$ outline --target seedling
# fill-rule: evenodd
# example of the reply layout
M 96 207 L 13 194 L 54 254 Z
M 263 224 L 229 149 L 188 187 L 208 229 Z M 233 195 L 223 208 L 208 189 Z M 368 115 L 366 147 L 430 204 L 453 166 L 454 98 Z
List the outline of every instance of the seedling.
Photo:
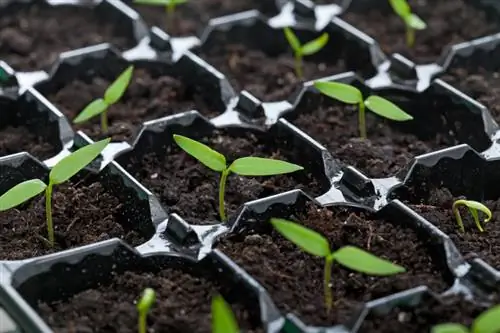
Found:
M 480 232 L 483 232 L 484 230 L 479 219 L 478 212 L 479 211 L 483 212 L 487 217 L 484 221 L 485 224 L 492 218 L 492 214 L 490 210 L 484 205 L 479 202 L 461 199 L 457 200 L 453 203 L 452 210 L 456 218 L 459 228 L 461 232 L 465 232 L 465 228 L 460 214 L 459 206 L 461 205 L 466 206 L 469 210 L 474 220 L 476 225 Z
M 449 323 L 441 324 L 437 325 L 432 328 L 431 333 L 496 333 L 500 332 L 500 304 L 487 310 L 478 316 L 474 321 L 470 329 L 463 325 L 455 323 Z
M 209 168 L 221 174 L 219 185 L 219 214 L 222 222 L 227 221 L 224 199 L 227 179 L 231 172 L 243 176 L 267 176 L 291 173 L 303 169 L 303 167 L 283 161 L 257 157 L 245 157 L 234 160 L 228 168 L 226 159 L 222 154 L 199 142 L 189 138 L 179 135 L 173 135 L 174 139 L 178 146 L 190 155 Z
M 110 141 L 110 139 L 106 139 L 81 148 L 58 162 L 52 169 L 49 174 L 49 183 L 45 184 L 41 179 L 31 179 L 18 184 L 9 190 L 0 197 L 0 211 L 5 211 L 15 207 L 23 203 L 45 191 L 45 204 L 47 228 L 48 240 L 49 247 L 54 247 L 54 234 L 52 214 L 52 195 L 54 185 L 59 185 L 67 181 L 94 160 L 102 151 Z
M 285 36 L 289 44 L 294 51 L 295 63 L 295 71 L 298 78 L 301 79 L 303 76 L 303 69 L 302 71 L 303 64 L 302 62 L 303 56 L 307 56 L 312 55 L 318 52 L 328 43 L 329 37 L 328 33 L 324 33 L 319 37 L 303 45 L 295 34 L 290 28 L 286 27 L 284 30 Z
M 427 26 L 425 22 L 418 16 L 412 12 L 410 7 L 406 0 L 389 0 L 390 4 L 397 15 L 402 19 L 406 26 L 406 42 L 409 48 L 414 46 L 415 40 L 415 30 L 424 30 Z
M 382 97 L 371 95 L 365 101 L 360 90 L 350 85 L 337 82 L 324 82 L 318 81 L 313 84 L 321 93 L 331 98 L 338 100 L 347 104 L 351 104 L 358 105 L 358 117 L 360 137 L 364 139 L 367 137 L 366 131 L 365 108 L 367 108 L 379 116 L 396 121 L 408 121 L 413 119 L 413 117 L 406 113 L 393 103 Z
M 212 299 L 212 333 L 239 333 L 240 331 L 236 320 L 233 312 L 230 307 L 219 294 Z
M 380 276 L 387 276 L 405 272 L 405 268 L 375 256 L 372 254 L 354 246 L 344 246 L 335 251 L 331 252 L 328 240 L 320 234 L 299 224 L 285 220 L 273 218 L 270 222 L 280 234 L 303 250 L 303 251 L 315 256 L 321 257 L 325 259 L 324 274 L 324 288 L 325 306 L 328 314 L 330 313 L 333 302 L 333 298 L 330 286 L 332 265 L 336 262 L 345 267 L 352 270 L 369 275 Z
M 149 312 L 156 300 L 156 295 L 155 291 L 151 288 L 146 288 L 143 293 L 141 298 L 137 304 L 138 318 L 138 333 L 147 333 L 147 316 Z
M 119 76 L 106 90 L 103 98 L 96 99 L 85 107 L 77 116 L 73 121 L 74 124 L 80 124 L 98 115 L 101 115 L 101 128 L 102 132 L 107 133 L 108 131 L 108 121 L 107 112 L 110 106 L 111 106 L 119 101 L 125 92 L 131 80 L 134 68 L 133 66 L 129 66 L 126 70 L 119 75 Z
M 172 28 L 174 17 L 175 9 L 177 5 L 183 4 L 187 2 L 187 0 L 134 0 L 134 3 L 137 4 L 147 5 L 154 6 L 163 6 L 167 15 L 167 27 Z

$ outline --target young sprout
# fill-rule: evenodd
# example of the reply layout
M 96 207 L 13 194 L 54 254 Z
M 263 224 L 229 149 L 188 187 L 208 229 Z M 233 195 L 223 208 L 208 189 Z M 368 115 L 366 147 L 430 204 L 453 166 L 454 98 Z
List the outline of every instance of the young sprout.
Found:
M 239 333 L 240 331 L 237 322 L 233 313 L 230 307 L 220 295 L 213 297 L 211 306 L 212 316 L 212 333 Z
M 101 115 L 101 128 L 102 132 L 107 133 L 108 131 L 108 125 L 107 110 L 111 106 L 119 101 L 125 92 L 131 80 L 134 68 L 133 66 L 129 66 L 126 70 L 119 75 L 119 76 L 106 90 L 103 98 L 96 99 L 85 107 L 77 116 L 73 121 L 74 124 L 80 124 L 98 115 Z
M 369 275 L 380 276 L 387 276 L 405 272 L 405 268 L 375 256 L 359 248 L 352 246 L 344 246 L 335 251 L 331 252 L 328 240 L 320 234 L 301 225 L 287 220 L 272 218 L 271 223 L 280 234 L 303 250 L 303 251 L 315 256 L 321 257 L 325 259 L 324 274 L 324 288 L 325 306 L 328 314 L 331 311 L 333 299 L 330 286 L 332 265 L 336 262 L 345 267 L 352 270 Z
M 437 325 L 432 328 L 431 333 L 496 333 L 500 332 L 500 304 L 487 310 L 478 316 L 474 321 L 470 330 L 465 326 L 460 324 L 454 323 L 446 323 Z
M 155 291 L 151 288 L 146 288 L 143 293 L 141 298 L 137 304 L 138 318 L 138 333 L 147 333 L 147 316 L 154 303 L 156 300 L 156 295 Z
M 199 142 L 180 135 L 173 135 L 174 139 L 178 146 L 190 155 L 209 168 L 221 174 L 219 185 L 219 214 L 222 222 L 227 221 L 225 210 L 224 196 L 227 179 L 231 172 L 243 176 L 267 176 L 291 173 L 303 169 L 303 167 L 283 161 L 257 157 L 245 157 L 234 160 L 228 168 L 226 159 L 222 154 Z
M 134 0 L 134 4 L 148 5 L 153 6 L 163 6 L 165 9 L 167 16 L 167 27 L 172 28 L 175 10 L 175 7 L 178 5 L 183 4 L 187 2 L 187 0 Z
M 285 36 L 289 44 L 294 51 L 295 61 L 295 71 L 298 78 L 301 79 L 303 76 L 302 66 L 303 68 L 302 60 L 303 56 L 307 56 L 312 55 L 318 52 L 328 43 L 329 37 L 328 33 L 324 33 L 319 37 L 303 45 L 301 43 L 298 38 L 290 28 L 286 27 L 284 29 Z
M 347 104 L 351 104 L 358 105 L 358 117 L 360 137 L 364 139 L 367 137 L 366 131 L 365 112 L 365 108 L 367 108 L 379 116 L 396 121 L 404 121 L 413 120 L 412 116 L 406 113 L 393 103 L 382 97 L 371 95 L 365 101 L 360 90 L 350 85 L 337 82 L 324 82 L 318 81 L 313 84 L 321 93 L 331 98 L 338 100 Z
M 23 203 L 45 191 L 45 204 L 47 228 L 48 240 L 49 247 L 54 247 L 54 234 L 52 214 L 52 194 L 54 185 L 59 185 L 67 181 L 94 160 L 102 151 L 110 141 L 110 139 L 106 139 L 81 148 L 58 162 L 52 169 L 49 174 L 49 183 L 45 184 L 41 179 L 31 179 L 18 184 L 9 190 L 0 197 L 0 211 L 5 211 L 15 207 Z
M 461 199 L 457 200 L 453 203 L 452 209 L 457 221 L 457 223 L 461 232 L 465 232 L 464 225 L 460 213 L 459 206 L 461 205 L 466 206 L 469 210 L 474 220 L 476 225 L 480 232 L 484 231 L 479 219 L 478 212 L 479 211 L 483 212 L 487 217 L 484 221 L 485 224 L 492 218 L 492 214 L 490 210 L 484 205 L 479 202 Z
M 409 48 L 414 46 L 415 40 L 415 30 L 422 30 L 426 29 L 427 25 L 422 19 L 412 12 L 410 7 L 406 0 L 389 0 L 390 4 L 397 15 L 402 19 L 406 26 L 406 42 Z

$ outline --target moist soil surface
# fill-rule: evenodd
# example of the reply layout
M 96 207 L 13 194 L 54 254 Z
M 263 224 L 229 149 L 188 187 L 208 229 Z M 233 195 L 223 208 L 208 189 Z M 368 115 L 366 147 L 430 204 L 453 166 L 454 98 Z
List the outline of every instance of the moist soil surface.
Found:
M 74 125 L 75 130 L 82 130 L 92 138 L 112 137 L 113 141 L 124 141 L 131 140 L 138 132 L 143 122 L 186 111 L 197 109 L 202 114 L 210 118 L 218 114 L 207 107 L 201 95 L 191 89 L 175 78 L 168 76 L 155 77 L 145 69 L 136 69 L 130 84 L 119 102 L 111 106 L 107 112 L 109 125 L 109 130 L 106 136 L 102 134 L 99 115 L 85 123 Z M 48 99 L 56 105 L 71 121 L 91 102 L 98 98 L 102 98 L 105 91 L 113 81 L 100 77 L 96 77 L 89 82 L 74 80 L 57 91 L 49 95 Z
M 347 12 L 342 18 L 375 39 L 386 54 L 400 53 L 419 63 L 435 62 L 442 53 L 448 46 L 495 33 L 498 27 L 486 20 L 486 12 L 478 9 L 462 0 L 437 1 L 433 0 L 407 0 L 413 11 L 428 24 L 426 29 L 415 33 L 415 46 L 411 48 L 406 45 L 406 28 L 401 18 L 394 13 L 390 7 L 378 10 L 375 8 L 364 13 Z
M 153 6 L 132 4 L 132 7 L 139 12 L 148 25 L 158 27 L 170 34 L 175 36 L 200 35 L 207 26 L 210 19 L 243 11 L 255 9 L 259 10 L 263 13 L 269 15 L 277 14 L 275 7 L 270 1 L 265 0 L 261 0 L 254 2 L 246 0 L 200 0 L 196 1 L 190 1 L 184 4 L 176 6 L 173 16 L 168 17 L 165 8 L 158 6 Z
M 40 137 L 33 133 L 28 128 L 21 126 L 19 127 L 10 126 L 0 129 L 0 156 L 3 156 L 21 152 L 28 152 L 35 157 L 41 160 L 44 160 L 53 157 L 60 152 L 57 147 L 47 142 L 44 138 Z
M 278 307 L 284 312 L 292 312 L 309 325 L 328 326 L 340 323 L 346 323 L 364 302 L 424 284 L 439 292 L 443 291 L 448 287 L 430 256 L 428 247 L 418 239 L 414 232 L 401 226 L 395 226 L 385 221 L 360 213 L 351 213 L 345 210 L 331 211 L 327 209 L 319 209 L 311 205 L 303 216 L 299 215 L 299 219 L 303 224 L 327 237 L 333 251 L 345 245 L 354 245 L 369 251 L 374 254 L 406 268 L 407 273 L 388 277 L 370 277 L 347 270 L 335 265 L 332 272 L 333 311 L 330 316 L 326 315 L 323 290 L 323 278 L 324 260 L 313 257 L 301 251 L 296 246 L 279 235 L 276 231 L 260 226 L 261 232 L 235 236 L 221 242 L 218 247 L 265 287 Z
M 485 309 L 467 301 L 457 297 L 452 297 L 441 301 L 434 299 L 427 299 L 418 306 L 414 308 L 406 307 L 394 308 L 388 315 L 380 316 L 372 314 L 367 317 L 359 332 L 370 333 L 397 333 L 401 332 L 414 333 L 430 332 L 432 327 L 439 324 L 450 323 L 457 323 L 470 327 L 476 317 L 482 313 Z
M 76 295 L 65 302 L 51 304 L 41 303 L 38 310 L 42 317 L 55 332 L 114 332 L 133 333 L 137 332 L 137 316 L 136 303 L 145 288 L 153 288 L 156 293 L 156 301 L 148 315 L 147 323 L 149 332 L 158 332 L 181 333 L 187 332 L 198 333 L 211 333 L 211 298 L 219 293 L 218 286 L 206 279 L 195 277 L 176 269 L 165 269 L 157 274 L 147 273 L 126 272 L 113 278 L 111 284 L 102 285 L 96 289 L 87 290 Z M 235 304 L 232 309 L 243 332 L 252 333 L 264 332 L 256 324 L 251 322 L 249 313 L 241 305 Z
M 51 8 L 43 4 L 24 5 L 16 4 L 17 10 L 11 11 L 9 15 L 3 15 L 0 19 L 0 58 L 5 61 L 16 70 L 26 71 L 39 70 L 53 63 L 61 52 L 102 43 L 111 43 L 120 49 L 130 48 L 135 44 L 132 36 L 128 38 L 116 32 L 116 25 L 99 19 L 95 12 L 91 9 L 73 6 L 59 6 Z
M 218 210 L 219 174 L 206 167 L 180 149 L 175 144 L 159 157 L 151 153 L 140 159 L 125 163 L 129 172 L 147 188 L 157 195 L 164 206 L 168 208 L 170 213 L 177 213 L 188 222 L 196 224 L 210 224 L 220 220 Z M 246 202 L 295 189 L 302 189 L 311 195 L 317 196 L 324 193 L 329 189 L 329 185 L 322 184 L 309 173 L 300 170 L 292 175 L 285 175 L 269 177 L 245 177 L 232 174 L 228 177 L 225 194 L 225 201 L 228 218 L 241 206 Z M 279 159 L 294 163 L 301 164 L 301 159 L 287 159 L 284 152 L 277 148 L 273 149 L 269 142 L 265 142 L 253 134 L 248 132 L 235 136 L 217 130 L 212 136 L 196 139 L 226 156 L 228 165 L 237 158 L 251 156 Z
M 98 182 L 80 183 L 74 183 L 71 182 L 54 187 L 52 205 L 53 220 L 56 242 L 54 248 L 50 248 L 42 237 L 47 237 L 47 233 L 44 197 L 37 197 L 25 206 L 0 213 L 0 220 L 2 224 L 2 230 L 0 246 L 0 260 L 18 260 L 47 254 L 116 237 L 123 239 L 132 246 L 136 246 L 147 241 L 137 233 L 124 229 L 116 217 L 119 213 L 121 205 L 117 198 L 111 195 Z
M 500 121 L 500 73 L 486 70 L 482 68 L 472 71 L 462 68 L 453 69 L 442 77 L 443 80 L 452 85 L 487 107 L 496 121 Z
M 235 91 L 247 90 L 262 101 L 267 102 L 284 100 L 300 89 L 303 82 L 345 72 L 347 68 L 342 60 L 334 64 L 321 61 L 308 61 L 308 56 L 303 59 L 303 79 L 299 78 L 295 73 L 294 58 L 291 50 L 275 57 L 268 55 L 262 50 L 254 49 L 242 44 L 230 43 L 220 35 L 215 37 L 213 43 L 219 47 L 201 50 L 201 57 L 227 77 Z
M 433 139 L 422 141 L 416 135 L 399 131 L 389 125 L 386 120 L 373 116 L 370 111 L 366 113 L 366 123 L 368 139 L 363 140 L 359 137 L 358 118 L 357 109 L 335 103 L 321 103 L 319 107 L 310 113 L 306 112 L 291 122 L 321 143 L 338 159 L 348 165 L 352 165 L 370 177 L 375 178 L 381 178 L 393 175 L 411 162 L 414 157 L 435 150 L 455 145 L 453 140 L 438 133 Z
M 453 197 L 449 190 L 445 188 L 439 189 L 435 188 L 431 188 L 428 199 L 416 205 L 417 200 L 409 200 L 414 204 L 410 206 L 418 213 L 435 225 L 449 236 L 467 260 L 477 257 L 481 258 L 494 267 L 500 268 L 500 226 L 500 199 L 496 200 L 490 200 L 481 202 L 490 209 L 493 215 L 491 220 L 487 224 L 482 223 L 485 232 L 481 233 L 477 228 L 468 210 L 463 208 L 461 210 L 461 215 L 464 223 L 465 231 L 463 234 L 459 229 L 455 217 L 452 211 L 452 206 L 455 201 L 464 198 L 458 197 Z M 480 213 L 481 220 L 485 217 Z

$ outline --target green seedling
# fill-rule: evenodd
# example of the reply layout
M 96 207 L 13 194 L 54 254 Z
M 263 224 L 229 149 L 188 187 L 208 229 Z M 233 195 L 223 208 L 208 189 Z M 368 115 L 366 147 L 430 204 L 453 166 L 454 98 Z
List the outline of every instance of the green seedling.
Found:
M 156 300 L 156 295 L 155 291 L 151 288 L 146 288 L 137 304 L 138 318 L 138 333 L 147 333 L 147 316 Z
M 126 70 L 119 75 L 119 76 L 106 90 L 103 98 L 96 99 L 85 107 L 77 116 L 73 121 L 74 124 L 79 124 L 85 122 L 90 119 L 100 115 L 101 119 L 101 128 L 102 132 L 107 133 L 108 131 L 108 121 L 107 112 L 110 106 L 111 106 L 119 101 L 125 92 L 131 80 L 134 68 L 133 66 L 129 66 Z
M 0 197 L 0 211 L 5 211 L 15 207 L 29 200 L 45 191 L 45 204 L 47 228 L 48 239 L 47 240 L 50 247 L 54 247 L 54 232 L 52 214 L 52 195 L 54 185 L 60 185 L 68 180 L 93 161 L 109 143 L 111 139 L 106 139 L 84 147 L 67 156 L 57 163 L 52 169 L 49 174 L 49 183 L 45 185 L 45 182 L 39 179 L 31 179 L 18 184 L 9 190 Z
M 365 101 L 360 90 L 350 85 L 337 82 L 328 82 L 316 81 L 314 85 L 321 93 L 329 97 L 348 104 L 358 105 L 358 117 L 360 137 L 364 139 L 367 137 L 366 131 L 365 108 L 382 117 L 395 121 L 408 121 L 413 119 L 413 117 L 406 113 L 393 103 L 382 97 L 371 95 Z
M 134 4 L 148 5 L 153 6 L 161 6 L 165 8 L 165 10 L 167 17 L 167 27 L 172 28 L 176 6 L 179 5 L 183 4 L 187 2 L 187 0 L 134 0 Z
M 284 28 L 284 33 L 287 40 L 294 52 L 295 62 L 295 71 L 298 78 L 301 79 L 303 76 L 303 69 L 302 71 L 303 64 L 302 60 L 303 56 L 307 56 L 312 55 L 318 52 L 328 43 L 329 37 L 328 33 L 324 33 L 319 37 L 303 45 L 295 34 L 289 27 Z
M 212 316 L 212 333 L 239 333 L 240 331 L 236 320 L 233 312 L 230 307 L 220 295 L 213 297 L 211 306 Z
M 415 30 L 424 30 L 427 26 L 425 22 L 418 16 L 412 12 L 410 7 L 406 0 L 389 0 L 390 4 L 395 12 L 402 20 L 406 26 L 406 42 L 409 47 L 413 47 L 415 40 Z
M 455 323 L 448 323 L 440 324 L 435 326 L 431 329 L 431 333 L 496 333 L 500 332 L 500 304 L 487 310 L 478 316 L 474 321 L 470 329 L 463 325 Z
M 484 230 L 479 219 L 478 211 L 482 212 L 488 217 L 484 221 L 485 224 L 492 218 L 492 214 L 490 210 L 484 205 L 479 202 L 461 199 L 457 200 L 453 203 L 452 210 L 456 218 L 459 228 L 461 232 L 465 232 L 463 221 L 460 213 L 459 206 L 461 205 L 466 206 L 469 210 L 474 220 L 476 225 L 480 232 L 483 232 Z
M 387 276 L 405 272 L 405 268 L 375 256 L 372 254 L 354 246 L 344 246 L 335 251 L 331 251 L 328 240 L 320 234 L 301 225 L 287 220 L 272 218 L 271 223 L 280 234 L 306 252 L 317 257 L 321 257 L 325 259 L 324 272 L 324 288 L 325 308 L 329 314 L 334 303 L 330 285 L 331 280 L 332 263 L 336 262 L 347 268 L 357 272 L 375 276 Z
M 290 173 L 303 169 L 303 167 L 283 161 L 257 157 L 245 157 L 234 160 L 228 168 L 226 159 L 222 154 L 199 142 L 189 138 L 179 135 L 173 135 L 174 139 L 178 146 L 190 155 L 209 168 L 221 174 L 219 185 L 219 214 L 222 222 L 227 221 L 225 210 L 224 196 L 227 179 L 231 172 L 243 176 L 269 176 Z

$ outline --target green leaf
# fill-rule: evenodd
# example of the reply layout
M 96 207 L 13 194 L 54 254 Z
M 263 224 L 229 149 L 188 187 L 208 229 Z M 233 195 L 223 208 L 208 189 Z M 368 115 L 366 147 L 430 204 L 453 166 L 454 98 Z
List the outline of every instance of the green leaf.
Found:
M 336 82 L 324 82 L 318 81 L 314 83 L 315 88 L 316 88 L 323 94 L 334 99 L 336 99 L 348 104 L 359 104 L 363 99 L 362 93 L 356 88 L 350 85 L 342 83 Z
M 488 217 L 483 221 L 485 222 L 489 222 L 492 217 L 492 213 L 488 207 L 487 207 L 483 204 L 479 202 L 470 200 L 460 200 L 459 202 L 471 209 L 477 210 L 482 212 Z
M 225 170 L 227 166 L 225 157 L 223 155 L 207 146 L 199 142 L 189 138 L 179 135 L 173 135 L 174 139 L 178 146 L 206 166 L 211 169 L 215 171 L 221 172 Z
M 337 262 L 346 267 L 352 270 L 369 275 L 378 275 L 382 276 L 391 275 L 407 271 L 402 267 L 380 258 L 359 248 L 352 246 L 345 246 L 334 252 L 334 257 Z
M 171 1 L 172 0 L 134 0 L 134 4 L 153 5 L 160 6 L 164 6 L 168 5 Z
M 377 96 L 370 96 L 365 102 L 365 106 L 370 110 L 376 114 L 385 118 L 396 121 L 406 121 L 414 119 L 412 116 L 406 113 L 396 105 L 384 98 Z
M 89 104 L 82 110 L 73 121 L 74 124 L 78 124 L 86 121 L 106 111 L 109 106 L 103 99 L 99 98 L 99 99 L 95 100 Z
M 406 0 L 389 0 L 390 4 L 393 9 L 395 13 L 403 19 L 404 19 L 409 15 L 411 14 L 411 8 L 407 2 Z
M 292 48 L 296 53 L 301 53 L 301 44 L 299 40 L 295 34 L 289 27 L 285 27 L 284 30 L 285 36 L 288 42 Z
M 41 193 L 46 189 L 47 185 L 42 181 L 38 179 L 32 179 L 18 184 L 9 190 L 0 197 L 0 211 L 8 210 L 17 206 L 36 196 Z
M 131 80 L 133 74 L 134 66 L 129 66 L 125 71 L 121 73 L 119 77 L 109 86 L 105 92 L 104 99 L 109 105 L 115 104 L 122 96 L 125 92 Z
M 137 309 L 139 313 L 147 313 L 153 305 L 156 300 L 156 294 L 153 288 L 145 288 L 141 297 L 141 298 L 137 304 Z
M 472 333 L 496 333 L 500 332 L 500 304 L 487 310 L 477 317 L 474 322 L 472 326 Z
M 50 182 L 55 185 L 63 183 L 69 179 L 93 161 L 109 143 L 112 139 L 108 138 L 108 139 L 103 140 L 81 148 L 64 158 L 55 165 L 49 175 Z
M 319 51 L 328 43 L 329 37 L 328 33 L 323 33 L 322 35 L 314 40 L 309 42 L 302 46 L 301 51 L 302 54 L 307 56 L 318 52 Z
M 283 174 L 290 173 L 300 170 L 303 170 L 303 167 L 284 161 L 265 158 L 255 157 L 244 157 L 238 159 L 233 162 L 229 168 L 229 170 L 239 175 L 246 176 L 266 176 Z
M 212 333 L 237 333 L 240 331 L 235 317 L 230 307 L 219 294 L 212 299 Z
M 330 249 L 328 241 L 325 237 L 318 233 L 299 224 L 282 219 L 273 218 L 270 222 L 281 235 L 296 245 L 304 251 L 312 255 L 320 257 L 327 257 L 330 253 Z
M 416 30 L 423 30 L 427 28 L 427 24 L 419 17 L 415 14 L 409 14 L 405 19 L 405 23 L 410 27 Z
M 445 324 L 440 324 L 435 326 L 431 329 L 431 333 L 469 333 L 469 332 L 468 328 L 460 324 L 452 323 L 443 323 Z

